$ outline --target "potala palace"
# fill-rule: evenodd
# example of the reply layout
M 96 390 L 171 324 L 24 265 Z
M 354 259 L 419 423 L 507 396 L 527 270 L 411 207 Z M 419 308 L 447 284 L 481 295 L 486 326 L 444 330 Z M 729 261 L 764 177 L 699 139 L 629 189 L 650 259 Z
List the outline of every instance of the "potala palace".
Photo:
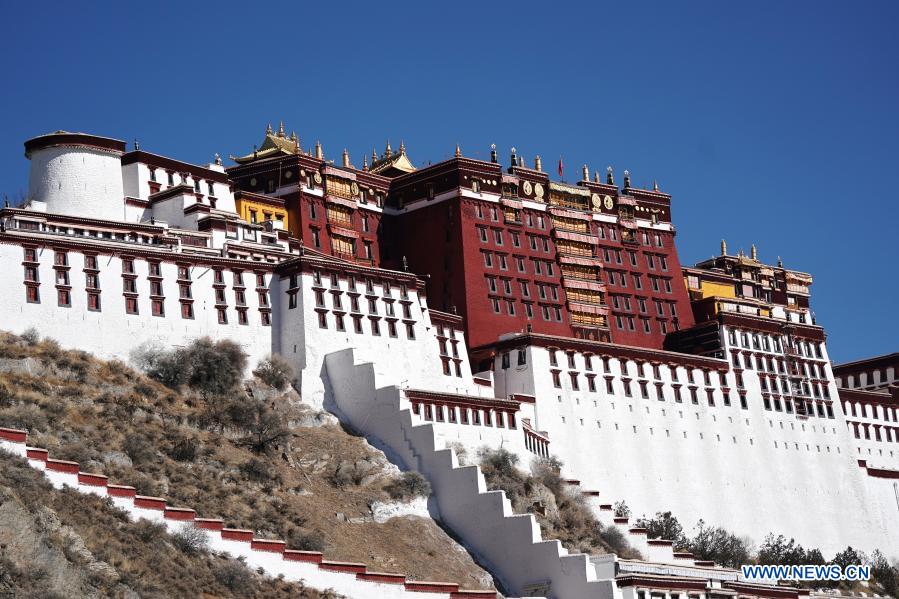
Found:
M 453 158 L 417 169 L 403 144 L 352 161 L 348 153 L 329 161 L 320 142 L 308 148 L 281 126 L 246 154 L 200 166 L 156 154 L 108 137 L 59 131 L 25 141 L 31 176 L 26 203 L 0 210 L 0 328 L 20 333 L 31 327 L 67 346 L 122 360 L 143 344 L 181 345 L 200 337 L 234 340 L 255 362 L 277 352 L 294 364 L 303 401 L 337 414 L 403 467 L 423 473 L 433 485 L 432 511 L 508 590 L 522 596 L 635 599 L 798 598 L 803 590 L 742 581 L 738 572 L 695 559 L 613 513 L 612 504 L 623 500 L 636 515 L 670 511 L 683 522 L 705 521 L 759 541 L 766 532 L 787 535 L 831 555 L 849 546 L 899 557 L 899 353 L 836 367 L 829 360 L 825 333 L 810 310 L 811 275 L 726 248 L 692 267 L 680 264 L 670 194 L 633 186 L 628 171 L 592 173 L 585 164 L 575 184 L 551 180 L 538 156 L 529 165 L 513 148 L 508 159 L 472 160 L 457 147 Z M 502 492 L 488 492 L 477 466 L 462 467 L 450 446 L 459 443 L 474 453 L 483 446 L 504 447 L 529 464 L 534 455 L 559 456 L 568 485 L 585 495 L 600 522 L 619 527 L 644 560 L 570 554 L 556 541 L 544 539 L 531 515 L 514 515 Z M 376 596 L 450 596 L 402 589 Z

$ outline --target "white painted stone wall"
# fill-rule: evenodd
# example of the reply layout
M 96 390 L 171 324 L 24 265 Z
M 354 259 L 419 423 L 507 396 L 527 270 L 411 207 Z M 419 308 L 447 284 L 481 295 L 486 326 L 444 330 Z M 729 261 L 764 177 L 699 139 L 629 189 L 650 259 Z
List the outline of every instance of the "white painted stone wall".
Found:
M 425 475 L 431 483 L 440 518 L 512 593 L 523 593 L 530 585 L 548 583 L 551 591 L 546 595 L 559 599 L 612 599 L 616 592 L 611 568 L 598 569 L 585 554 L 569 554 L 558 541 L 542 539 L 538 525 L 532 514 L 514 515 L 509 500 L 502 491 L 487 492 L 484 478 L 477 466 L 459 467 L 455 452 L 446 448 L 430 423 L 415 425 L 408 400 L 391 380 L 397 373 L 380 373 L 377 364 L 358 362 L 352 349 L 327 354 L 325 361 L 326 373 L 334 403 L 349 422 L 392 458 Z M 518 451 L 524 451 L 522 438 Z
M 29 199 L 46 203 L 46 212 L 113 220 L 125 219 L 120 153 L 81 146 L 53 146 L 32 151 L 30 159 Z
M 336 288 L 332 286 L 330 277 L 323 272 L 320 286 L 315 285 L 312 273 L 297 274 L 301 288 L 298 294 L 296 308 L 290 309 L 288 299 L 289 277 L 281 278 L 276 287 L 279 291 L 274 316 L 280 326 L 276 327 L 274 349 L 293 362 L 297 371 L 301 373 L 301 392 L 305 401 L 317 407 L 332 407 L 325 403 L 324 357 L 331 352 L 352 348 L 360 358 L 376 361 L 379 369 L 389 374 L 391 380 L 404 387 L 476 395 L 478 391 L 472 380 L 464 339 L 460 339 L 461 377 L 443 375 L 436 336 L 436 327 L 431 323 L 425 298 L 413 288 L 408 289 L 414 327 L 414 339 L 408 339 L 399 301 L 400 292 L 396 284 L 392 285 L 391 296 L 395 301 L 395 313 L 400 319 L 397 323 L 397 338 L 389 337 L 386 320 L 384 285 L 379 281 L 373 282 L 373 293 L 366 295 L 364 278 L 358 277 L 356 282 L 363 325 L 361 334 L 354 331 L 347 278 L 341 277 Z M 345 329 L 339 332 L 336 328 L 334 296 L 330 291 L 340 289 Z M 320 327 L 315 294 L 316 287 L 324 291 L 327 328 Z M 380 335 L 373 335 L 369 318 L 368 297 L 375 299 L 379 321 Z
M 101 312 L 88 311 L 83 255 L 72 250 L 68 254 L 72 307 L 58 307 L 55 282 L 54 251 L 48 248 L 38 248 L 40 288 L 40 304 L 26 303 L 22 246 L 0 244 L 0 306 L 0 321 L 2 328 L 18 334 L 33 326 L 42 336 L 54 338 L 64 347 L 81 349 L 106 359 L 115 358 L 127 360 L 132 350 L 145 343 L 156 343 L 166 347 L 185 345 L 194 339 L 207 336 L 214 340 L 227 339 L 237 342 L 249 356 L 250 367 L 271 352 L 272 326 L 262 326 L 253 271 L 244 272 L 249 322 L 246 326 L 238 325 L 232 272 L 225 270 L 228 324 L 219 324 L 215 304 L 212 268 L 195 266 L 191 268 L 194 319 L 183 319 L 180 308 L 177 264 L 173 262 L 161 263 L 165 301 L 165 317 L 153 316 L 151 311 L 149 269 L 146 259 L 135 258 L 136 284 L 139 297 L 139 315 L 126 314 L 123 292 L 122 261 L 119 253 L 104 253 L 97 256 L 101 289 Z M 266 274 L 266 285 L 271 283 L 271 274 Z
M 597 375 L 597 392 L 587 392 L 583 355 L 576 354 L 576 369 L 580 374 L 580 391 L 571 390 L 565 352 L 557 352 L 563 388 L 554 387 L 548 349 L 528 346 L 527 367 L 503 369 L 497 356 L 496 389 L 498 397 L 520 392 L 537 396 L 534 428 L 549 432 L 551 453 L 563 459 L 565 476 L 581 480 L 583 488 L 599 490 L 605 504 L 624 499 L 636 517 L 670 509 L 688 528 L 700 519 L 760 541 L 768 531 L 794 537 L 804 545 L 818 547 L 828 556 L 850 545 L 869 551 L 877 547 L 891 555 L 899 555 L 899 514 L 895 500 L 891 506 L 871 496 L 870 483 L 856 464 L 856 452 L 847 435 L 845 420 L 835 399 L 835 418 L 799 419 L 795 415 L 764 410 L 756 371 L 743 371 L 749 409 L 740 408 L 733 372 L 726 375 L 733 395 L 730 407 L 725 405 L 716 372 L 712 374 L 715 407 L 708 406 L 701 371 L 695 373 L 698 389 L 698 404 L 691 403 L 686 370 L 679 366 L 683 403 L 675 403 L 670 368 L 662 364 L 663 400 L 657 399 L 651 368 L 647 365 L 647 378 L 637 377 L 637 363 L 610 358 L 613 393 L 607 393 L 600 358 L 593 356 L 593 368 Z M 632 377 L 633 397 L 625 397 L 621 375 L 625 367 Z M 640 397 L 638 380 L 649 380 L 650 400 Z M 838 397 L 828 366 L 831 397 Z

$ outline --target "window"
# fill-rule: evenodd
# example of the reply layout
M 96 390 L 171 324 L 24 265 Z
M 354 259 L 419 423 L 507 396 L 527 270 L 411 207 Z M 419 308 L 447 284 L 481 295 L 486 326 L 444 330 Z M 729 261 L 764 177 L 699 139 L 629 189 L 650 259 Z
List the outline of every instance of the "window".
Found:
M 560 373 L 557 371 L 551 371 L 554 387 L 559 388 L 561 388 L 561 384 Z
M 126 314 L 138 314 L 138 303 L 136 298 L 126 298 L 125 303 Z
M 88 311 L 100 311 L 100 295 L 97 293 L 88 293 L 87 297 L 88 299 Z
M 39 288 L 35 286 L 27 286 L 26 289 L 26 298 L 27 302 L 32 303 L 40 303 L 39 292 Z
M 194 319 L 194 313 L 192 303 L 181 303 L 181 315 L 183 319 Z
M 164 300 L 158 299 L 154 299 L 151 303 L 151 312 L 153 316 L 164 317 L 165 313 L 164 308 Z

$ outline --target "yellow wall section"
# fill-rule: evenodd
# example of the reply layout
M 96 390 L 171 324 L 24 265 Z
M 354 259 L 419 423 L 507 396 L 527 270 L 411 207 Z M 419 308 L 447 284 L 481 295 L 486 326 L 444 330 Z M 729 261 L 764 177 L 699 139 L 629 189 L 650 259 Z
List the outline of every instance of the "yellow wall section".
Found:
M 702 281 L 700 284 L 703 298 L 708 297 L 719 297 L 734 298 L 736 297 L 734 285 L 732 285 L 707 281 Z
M 236 209 L 239 215 L 248 222 L 252 222 L 250 216 L 250 211 L 255 210 L 257 217 L 257 222 L 262 223 L 265 219 L 265 213 L 270 213 L 273 220 L 277 220 L 278 214 L 282 217 L 285 229 L 289 230 L 288 214 L 286 210 L 281 208 L 277 208 L 267 204 L 259 203 L 237 198 L 236 203 Z

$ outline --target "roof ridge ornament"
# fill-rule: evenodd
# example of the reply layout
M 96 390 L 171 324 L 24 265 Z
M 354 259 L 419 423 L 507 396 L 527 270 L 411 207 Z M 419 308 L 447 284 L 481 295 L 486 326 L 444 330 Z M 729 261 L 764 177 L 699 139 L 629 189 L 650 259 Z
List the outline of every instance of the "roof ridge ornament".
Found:
M 462 155 L 460 145 L 457 143 L 455 151 L 455 157 L 461 157 Z
M 614 185 L 614 181 L 613 168 L 610 166 L 607 167 L 606 183 L 610 185 Z

